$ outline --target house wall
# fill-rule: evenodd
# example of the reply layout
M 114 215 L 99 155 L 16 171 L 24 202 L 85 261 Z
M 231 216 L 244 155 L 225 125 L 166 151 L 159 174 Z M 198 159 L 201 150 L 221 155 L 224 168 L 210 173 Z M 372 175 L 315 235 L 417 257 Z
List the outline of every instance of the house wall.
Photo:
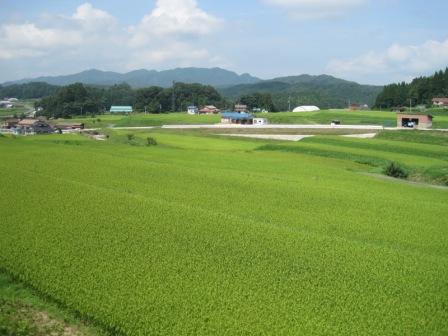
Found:
M 268 124 L 268 120 L 265 118 L 254 118 L 253 120 L 253 124 L 256 125 L 264 125 Z

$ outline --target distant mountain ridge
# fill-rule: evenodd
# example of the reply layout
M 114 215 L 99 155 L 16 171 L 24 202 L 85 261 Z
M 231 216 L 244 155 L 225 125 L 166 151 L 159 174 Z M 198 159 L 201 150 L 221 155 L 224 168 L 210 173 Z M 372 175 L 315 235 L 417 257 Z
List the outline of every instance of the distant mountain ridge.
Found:
M 243 84 L 253 84 L 262 80 L 246 73 L 239 75 L 234 72 L 219 68 L 179 68 L 161 71 L 140 69 L 125 73 L 121 73 L 109 71 L 103 71 L 95 69 L 87 70 L 76 74 L 57 76 L 48 76 L 7 82 L 2 85 L 22 84 L 32 82 L 43 82 L 54 85 L 62 86 L 72 84 L 78 82 L 90 85 L 95 85 L 108 86 L 116 84 L 127 83 L 131 86 L 136 88 L 152 86 L 156 86 L 167 87 L 171 86 L 173 81 L 188 83 L 197 83 L 219 87 Z
M 63 86 L 79 82 L 87 85 L 110 86 L 116 84 L 126 83 L 135 88 L 139 88 L 153 86 L 170 87 L 173 81 L 187 83 L 197 83 L 214 86 L 224 97 L 237 101 L 241 96 L 257 93 L 268 93 L 272 95 L 272 99 L 277 109 L 284 110 L 289 109 L 289 100 L 292 107 L 303 105 L 316 105 L 322 108 L 346 108 L 349 102 L 366 104 L 373 106 L 378 95 L 382 91 L 383 86 L 364 85 L 327 75 L 312 75 L 304 74 L 296 76 L 279 77 L 268 80 L 262 80 L 249 74 L 240 74 L 220 68 L 179 68 L 161 71 L 140 69 L 126 73 L 120 73 L 93 69 L 70 75 L 62 76 L 49 76 L 4 83 L 5 88 L 14 84 L 22 84 L 34 82 L 40 82 L 58 86 Z

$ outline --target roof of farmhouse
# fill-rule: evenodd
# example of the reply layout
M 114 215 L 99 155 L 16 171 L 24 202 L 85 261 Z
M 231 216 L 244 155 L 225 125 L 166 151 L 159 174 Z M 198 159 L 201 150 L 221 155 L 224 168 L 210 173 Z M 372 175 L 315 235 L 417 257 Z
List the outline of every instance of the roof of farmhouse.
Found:
M 117 112 L 115 113 L 124 112 L 133 112 L 133 110 L 132 106 L 111 106 L 110 111 L 111 112 Z
M 255 117 L 251 114 L 246 113 L 230 112 L 223 112 L 222 114 L 222 118 L 226 119 L 241 120 L 248 119 L 252 119 Z

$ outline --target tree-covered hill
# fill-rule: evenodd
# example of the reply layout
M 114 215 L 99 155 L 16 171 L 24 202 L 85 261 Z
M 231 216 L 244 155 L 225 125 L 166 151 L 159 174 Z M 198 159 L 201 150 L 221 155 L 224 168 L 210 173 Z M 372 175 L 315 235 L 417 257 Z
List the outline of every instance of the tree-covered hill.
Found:
M 226 98 L 237 100 L 243 96 L 258 93 L 270 93 L 276 110 L 281 110 L 286 111 L 289 107 L 289 99 L 291 102 L 291 107 L 302 105 L 316 105 L 322 108 L 342 108 L 347 106 L 349 102 L 372 105 L 375 101 L 376 97 L 383 87 L 377 86 L 363 85 L 353 82 L 347 81 L 326 75 L 315 76 L 307 75 L 302 75 L 298 76 L 280 77 L 272 80 L 259 82 L 254 84 L 239 85 L 220 89 L 220 91 Z
M 225 108 L 227 103 L 224 99 L 214 87 L 200 84 L 194 84 L 176 83 L 174 88 L 165 88 L 154 86 L 146 88 L 135 89 L 127 84 L 114 85 L 109 87 L 101 87 L 87 86 L 81 83 L 77 83 L 62 87 L 60 87 L 53 95 L 45 97 L 35 104 L 43 109 L 40 113 L 48 117 L 71 117 L 81 115 L 92 115 L 105 112 L 109 109 L 111 105 L 129 105 L 140 111 L 146 111 L 150 113 L 157 113 L 177 111 L 185 111 L 188 105 L 215 105 L 221 108 Z
M 5 86 L 0 85 L 0 99 L 8 97 L 10 98 L 14 97 L 20 99 L 31 99 L 40 98 L 54 94 L 60 88 L 57 86 L 42 82 L 30 82 L 32 83 L 20 84 L 16 84 Z
M 375 106 L 385 108 L 404 106 L 426 105 L 428 106 L 432 105 L 432 99 L 436 97 L 448 97 L 448 67 L 444 71 L 440 70 L 433 75 L 428 77 L 420 77 L 416 78 L 410 83 L 401 82 L 385 86 L 378 96 L 376 100 Z

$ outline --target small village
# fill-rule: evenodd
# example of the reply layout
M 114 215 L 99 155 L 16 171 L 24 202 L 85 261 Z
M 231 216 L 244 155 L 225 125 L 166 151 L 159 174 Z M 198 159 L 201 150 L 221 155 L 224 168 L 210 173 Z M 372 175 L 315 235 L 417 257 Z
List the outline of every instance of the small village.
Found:
M 42 116 L 36 116 L 43 110 L 35 110 L 27 116 L 23 118 L 18 118 L 11 115 L 5 115 L 0 118 L 0 132 L 16 135 L 24 135 L 47 134 L 55 133 L 58 134 L 82 131 L 85 127 L 84 122 L 71 122 L 70 119 L 48 119 Z M 226 110 L 222 111 L 214 105 L 207 105 L 200 108 L 193 106 L 188 106 L 186 113 L 193 117 L 196 115 L 216 115 L 220 116 L 220 122 L 223 126 L 227 125 L 254 126 L 265 126 L 269 125 L 269 115 L 272 115 L 268 111 L 257 108 L 250 111 L 248 106 L 243 104 L 235 104 L 233 110 Z M 431 129 L 433 125 L 433 116 L 425 113 L 418 109 L 413 110 L 402 107 L 400 108 L 394 108 L 392 112 L 396 114 L 396 129 Z M 109 110 L 109 115 L 120 115 L 129 116 L 136 113 L 132 106 L 111 106 Z M 326 112 L 320 110 L 317 106 L 299 106 L 293 109 L 291 113 L 307 113 Z M 6 98 L 0 102 L 1 108 L 5 110 L 10 109 L 20 101 L 16 98 Z M 448 108 L 448 98 L 433 98 L 433 106 L 439 108 Z M 352 104 L 348 107 L 347 111 L 354 113 L 358 111 L 368 111 L 368 105 Z M 331 127 L 344 127 L 340 120 L 330 120 Z M 273 129 L 277 125 L 271 125 Z M 394 127 L 388 127 L 390 130 Z

